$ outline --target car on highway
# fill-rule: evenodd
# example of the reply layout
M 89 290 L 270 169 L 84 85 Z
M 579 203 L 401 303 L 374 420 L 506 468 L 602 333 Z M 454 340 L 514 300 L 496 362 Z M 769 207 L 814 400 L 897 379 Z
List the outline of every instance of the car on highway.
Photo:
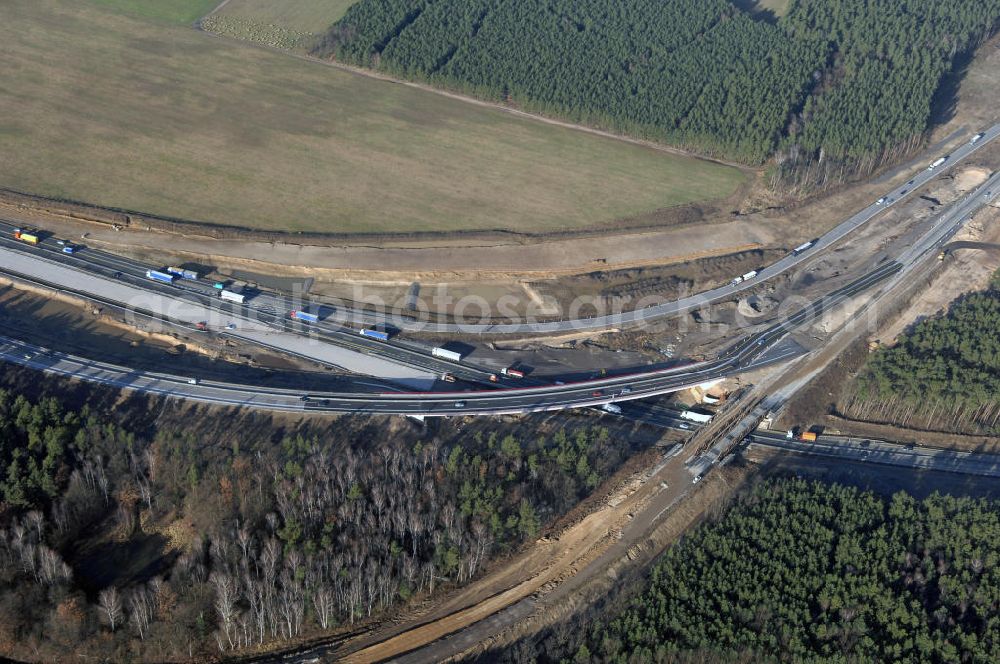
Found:
M 236 328 L 237 327 L 235 323 L 231 323 L 226 326 L 227 331 L 228 330 L 235 330 Z
M 983 138 L 984 138 L 985 134 L 983 133 L 978 133 L 970 140 L 970 144 L 974 144 L 976 143 Z
M 626 386 L 621 389 L 620 394 L 621 395 L 626 395 L 631 393 L 632 392 L 632 388 L 628 386 Z
M 199 383 L 199 379 L 197 378 L 189 378 L 187 381 L 188 384 L 194 385 L 198 385 Z
M 600 397 L 604 395 L 602 390 L 596 390 L 592 392 L 592 396 L 596 397 Z
M 456 401 L 454 405 L 455 408 L 465 408 L 467 404 L 465 401 Z
M 876 205 L 882 205 L 887 202 L 885 197 L 881 197 L 876 201 Z

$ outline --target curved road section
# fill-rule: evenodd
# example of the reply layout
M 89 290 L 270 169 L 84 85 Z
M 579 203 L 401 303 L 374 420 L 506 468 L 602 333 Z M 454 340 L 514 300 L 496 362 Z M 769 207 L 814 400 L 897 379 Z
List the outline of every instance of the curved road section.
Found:
M 682 299 L 627 312 L 558 321 L 495 323 L 432 323 L 401 316 L 386 315 L 352 309 L 323 307 L 323 324 L 317 325 L 332 333 L 343 333 L 343 329 L 332 327 L 333 323 L 357 325 L 385 324 L 407 331 L 447 334 L 476 334 L 499 335 L 528 334 L 556 334 L 580 331 L 597 330 L 636 324 L 686 313 L 704 306 L 732 298 L 741 292 L 789 270 L 835 244 L 943 172 L 947 171 L 1000 136 L 1000 123 L 977 135 L 978 140 L 966 142 L 920 171 L 904 185 L 896 188 L 812 242 L 759 271 L 751 279 L 729 284 Z M 73 256 L 62 256 L 57 246 L 54 251 L 60 260 L 99 270 L 120 270 L 134 276 L 162 267 L 147 265 L 108 253 L 89 249 Z M 290 311 L 311 303 L 275 294 L 260 293 L 247 308 L 248 313 L 285 317 Z M 174 291 L 189 297 L 211 295 L 211 285 L 180 281 Z M 1 236 L 0 245 L 21 251 L 29 249 Z M 0 230 L 9 237 L 12 225 L 0 223 Z M 459 367 L 435 366 L 437 372 L 463 369 Z M 469 376 L 474 380 L 483 380 L 485 375 Z M 404 344 L 395 351 L 403 354 Z
M 611 402 L 638 399 L 673 392 L 791 358 L 803 351 L 783 343 L 788 333 L 841 303 L 899 273 L 902 267 L 898 262 L 887 262 L 859 279 L 831 293 L 785 319 L 732 345 L 713 360 L 682 367 L 611 376 L 594 380 L 548 385 L 460 392 L 370 392 L 370 385 L 359 386 L 358 392 L 309 392 L 207 381 L 161 373 L 139 371 L 95 360 L 90 360 L 12 340 L 6 340 L 0 348 L 0 358 L 51 373 L 80 378 L 116 387 L 216 404 L 279 410 L 290 410 L 435 416 L 512 414 L 601 405 Z

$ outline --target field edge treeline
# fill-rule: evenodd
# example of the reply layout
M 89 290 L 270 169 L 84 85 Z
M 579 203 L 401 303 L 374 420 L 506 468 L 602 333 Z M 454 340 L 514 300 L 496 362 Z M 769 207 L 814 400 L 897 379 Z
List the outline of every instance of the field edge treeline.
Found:
M 868 174 L 922 146 L 931 122 L 936 95 L 961 60 L 997 31 L 1000 0 L 962 0 L 951 4 L 920 0 L 903 8 L 893 0 L 826 2 L 822 0 L 793 0 L 787 12 L 775 21 L 760 21 L 724 0 L 676 0 L 665 5 L 647 0 L 623 0 L 609 13 L 606 4 L 598 1 L 505 3 L 498 0 L 360 0 L 327 33 L 312 53 L 537 113 L 562 118 L 754 166 L 772 162 L 771 184 L 804 190 Z

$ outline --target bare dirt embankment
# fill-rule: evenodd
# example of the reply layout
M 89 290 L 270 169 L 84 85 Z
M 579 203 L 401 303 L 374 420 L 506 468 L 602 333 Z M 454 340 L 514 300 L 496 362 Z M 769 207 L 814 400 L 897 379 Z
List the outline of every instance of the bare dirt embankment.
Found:
M 893 308 L 877 312 L 876 325 L 865 338 L 859 339 L 790 401 L 782 422 L 787 426 L 820 425 L 849 435 L 962 449 L 983 449 L 992 451 L 1000 449 L 1000 441 L 995 436 L 948 431 L 938 431 L 907 427 L 890 421 L 882 422 L 863 421 L 852 417 L 848 406 L 857 390 L 856 380 L 869 356 L 868 341 L 890 344 L 914 322 L 944 313 L 951 302 L 965 293 L 983 289 L 1000 265 L 1000 251 L 995 249 L 959 248 L 950 251 L 926 275 L 917 277 L 905 297 Z M 1000 242 L 1000 209 L 988 208 L 972 218 L 955 238 L 953 244 L 993 245 Z M 954 187 L 974 186 L 983 174 L 968 169 L 956 178 Z

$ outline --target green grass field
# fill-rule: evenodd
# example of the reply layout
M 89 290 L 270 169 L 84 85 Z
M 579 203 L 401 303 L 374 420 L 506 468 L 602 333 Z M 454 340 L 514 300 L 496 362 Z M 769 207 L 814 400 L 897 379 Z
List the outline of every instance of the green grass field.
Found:
M 345 11 L 358 0 L 231 0 L 220 12 L 221 15 L 273 24 L 296 31 L 317 34 L 321 33 L 343 16 Z
M 320 64 L 219 39 L 182 25 L 171 26 L 158 19 L 186 22 L 198 4 L 192 0 L 167 0 L 152 20 L 139 17 L 150 2 L 94 0 L 6 0 L 0 28 L 0 49 L 4 70 L 0 88 L 0 186 L 174 217 L 276 230 L 342 232 L 504 229 L 538 232 L 592 226 L 656 209 L 729 195 L 745 178 L 738 170 L 518 118 L 396 84 L 350 74 Z
M 219 4 L 220 0 L 89 0 L 112 10 L 140 17 L 148 18 L 176 23 L 189 24 L 204 16 Z

